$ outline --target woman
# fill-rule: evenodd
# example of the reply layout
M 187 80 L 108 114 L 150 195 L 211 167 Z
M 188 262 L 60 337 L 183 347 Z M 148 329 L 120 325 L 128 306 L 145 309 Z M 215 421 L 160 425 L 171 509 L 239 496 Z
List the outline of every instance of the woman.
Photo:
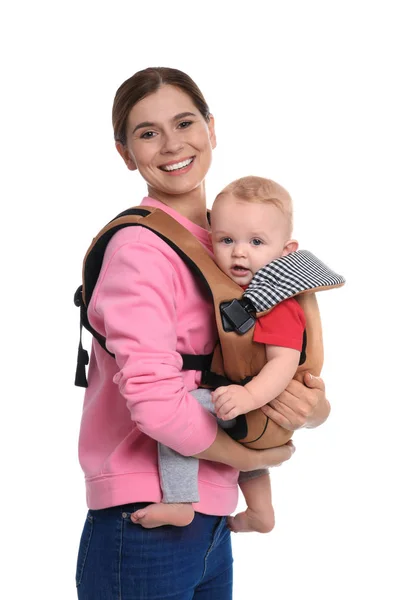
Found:
M 97 344 L 93 344 L 79 443 L 80 461 L 86 476 L 87 500 L 89 508 L 80 545 L 76 578 L 79 600 L 121 599 L 226 600 L 232 598 L 232 555 L 225 517 L 236 508 L 238 471 L 277 465 L 291 457 L 293 445 L 259 452 L 244 448 L 219 429 L 214 418 L 200 407 L 188 391 L 199 387 L 199 372 L 183 371 L 180 353 L 208 354 L 212 350 L 216 336 L 213 308 L 207 295 L 175 252 L 157 236 L 142 227 L 127 227 L 115 234 L 108 245 L 100 274 L 88 311 L 90 323 L 107 339 L 107 347 L 115 356 L 115 360 Z M 138 170 L 147 185 L 148 194 L 141 204 L 160 207 L 187 228 L 210 251 L 204 179 L 209 169 L 215 141 L 214 120 L 200 91 L 188 75 L 173 69 L 157 68 L 138 72 L 118 89 L 113 106 L 113 123 L 117 150 L 130 170 Z M 200 502 L 195 505 L 196 515 L 190 526 L 147 529 L 131 521 L 131 514 L 148 503 L 161 501 L 161 494 L 157 466 L 156 439 L 183 454 L 202 458 L 199 473 Z M 275 421 L 291 430 L 304 426 L 317 426 L 327 418 L 329 411 L 322 380 L 308 378 L 307 387 L 293 381 L 285 392 L 263 410 Z

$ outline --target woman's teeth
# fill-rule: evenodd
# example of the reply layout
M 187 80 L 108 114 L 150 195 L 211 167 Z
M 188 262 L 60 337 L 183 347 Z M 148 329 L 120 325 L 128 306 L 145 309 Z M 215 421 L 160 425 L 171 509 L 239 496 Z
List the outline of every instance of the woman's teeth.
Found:
M 190 158 L 178 163 L 170 165 L 168 165 L 160 167 L 162 170 L 167 171 L 171 171 L 178 170 L 184 168 L 190 164 L 193 160 L 193 158 Z

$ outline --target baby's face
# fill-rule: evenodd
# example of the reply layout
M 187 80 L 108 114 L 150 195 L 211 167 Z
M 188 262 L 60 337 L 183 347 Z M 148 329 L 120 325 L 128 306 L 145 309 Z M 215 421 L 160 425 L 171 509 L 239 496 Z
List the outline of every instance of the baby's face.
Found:
M 236 198 L 231 194 L 223 194 L 215 201 L 211 214 L 211 224 L 213 248 L 216 261 L 221 270 L 240 286 L 248 285 L 256 272 L 261 268 L 273 260 L 291 252 L 290 247 L 286 247 L 289 241 L 288 221 L 286 217 L 278 207 L 270 204 L 243 201 Z

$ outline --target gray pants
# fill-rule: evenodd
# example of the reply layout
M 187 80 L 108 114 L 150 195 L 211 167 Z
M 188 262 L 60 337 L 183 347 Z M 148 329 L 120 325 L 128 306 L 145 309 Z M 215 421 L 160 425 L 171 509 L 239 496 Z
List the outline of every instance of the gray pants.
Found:
M 163 445 L 158 442 L 158 456 L 160 479 L 164 503 L 193 503 L 199 501 L 198 484 L 198 472 L 199 460 L 193 457 L 186 457 Z M 203 408 L 214 414 L 213 405 L 211 398 L 211 390 L 200 388 L 191 392 Z M 240 473 L 239 479 L 239 483 L 261 476 L 268 473 L 267 468 L 254 471 Z M 219 426 L 224 429 L 230 428 L 234 426 L 236 420 L 228 421 L 217 419 Z

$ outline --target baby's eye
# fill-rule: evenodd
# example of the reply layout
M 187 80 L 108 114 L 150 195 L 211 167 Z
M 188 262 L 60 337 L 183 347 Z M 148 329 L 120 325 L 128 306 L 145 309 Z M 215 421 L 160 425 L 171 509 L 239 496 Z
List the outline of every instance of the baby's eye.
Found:
M 151 138 L 155 137 L 156 133 L 151 131 L 148 131 L 144 133 L 140 136 L 141 138 L 142 139 L 153 139 Z
M 229 237 L 225 237 L 220 240 L 221 242 L 227 245 L 231 244 L 233 240 Z
M 251 242 L 254 246 L 258 246 L 262 244 L 264 242 L 258 238 L 253 238 L 251 241 Z

